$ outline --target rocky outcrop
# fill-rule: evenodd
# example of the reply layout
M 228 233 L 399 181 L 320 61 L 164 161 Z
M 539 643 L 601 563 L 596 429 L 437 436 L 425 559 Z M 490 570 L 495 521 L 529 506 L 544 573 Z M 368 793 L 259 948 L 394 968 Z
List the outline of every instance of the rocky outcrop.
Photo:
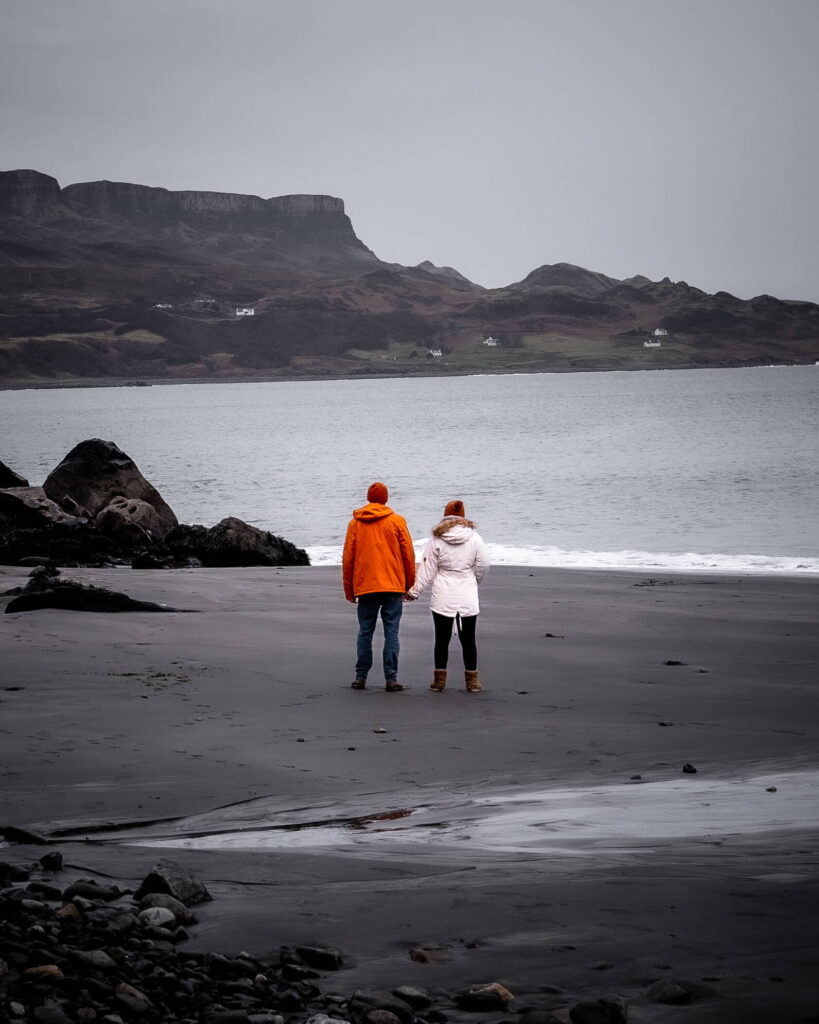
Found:
M 0 488 L 0 564 L 49 564 L 98 566 L 128 562 L 135 568 L 166 568 L 184 566 L 310 565 L 306 552 L 285 539 L 229 516 L 211 529 L 202 525 L 182 525 L 156 489 L 145 479 L 131 458 L 112 442 L 92 438 L 77 445 L 48 476 L 42 488 L 26 486 Z
M 266 219 L 277 218 L 323 216 L 344 217 L 344 202 L 339 198 L 323 195 L 293 195 L 266 199 L 253 195 L 200 191 L 170 191 L 165 189 L 121 182 L 98 181 L 69 185 L 59 192 L 59 200 L 79 215 L 106 221 L 121 219 L 144 225 L 151 223 L 164 227 L 173 222 L 196 223 L 203 219 L 225 218 L 227 223 L 255 221 L 261 227 Z
M 269 532 L 260 530 L 234 517 L 227 517 L 211 529 L 198 525 L 180 525 L 173 530 L 165 537 L 165 545 L 177 561 L 194 559 L 209 567 L 309 565 L 309 558 L 304 550 Z
M 177 610 L 165 605 L 133 599 L 123 593 L 92 585 L 62 579 L 58 570 L 44 567 L 34 570 L 25 588 L 7 604 L 5 612 L 10 614 L 46 608 L 69 610 L 112 613 L 131 612 L 168 612 Z
M 0 210 L 17 217 L 40 219 L 51 212 L 60 199 L 60 186 L 55 178 L 34 170 L 20 169 L 0 173 Z
M 135 499 L 139 505 L 117 500 L 109 515 L 101 517 L 102 526 L 116 524 L 115 530 L 127 523 L 138 525 L 152 537 L 161 538 L 178 523 L 178 519 L 156 489 L 147 481 L 131 458 L 112 442 L 94 439 L 79 443 L 48 476 L 42 486 L 45 494 L 63 508 L 75 509 L 79 506 L 96 520 L 115 499 Z M 153 516 L 144 509 L 145 504 L 153 511 Z

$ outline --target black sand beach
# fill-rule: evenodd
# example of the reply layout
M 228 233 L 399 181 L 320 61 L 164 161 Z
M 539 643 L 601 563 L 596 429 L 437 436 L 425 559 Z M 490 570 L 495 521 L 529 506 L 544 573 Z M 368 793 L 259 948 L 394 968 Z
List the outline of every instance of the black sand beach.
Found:
M 355 612 L 343 599 L 338 568 L 155 571 L 65 569 L 64 575 L 191 611 L 168 614 L 99 614 L 46 610 L 0 616 L 2 824 L 41 830 L 69 864 L 63 880 L 98 873 L 134 889 L 160 855 L 180 861 L 204 881 L 215 900 L 201 907 L 187 948 L 265 954 L 294 943 L 337 946 L 346 966 L 327 983 L 337 992 L 411 984 L 448 991 L 498 981 L 517 997 L 507 1012 L 482 1017 L 512 1019 L 523 1007 L 547 1007 L 567 1021 L 572 1004 L 617 992 L 628 1001 L 631 1021 L 806 1021 L 819 1019 L 819 912 L 817 772 L 819 768 L 819 579 L 494 568 L 482 589 L 479 646 L 483 694 L 465 694 L 454 640 L 447 691 L 429 693 L 431 626 L 424 602 L 406 607 L 401 633 L 403 694 L 385 694 L 376 670 L 365 693 L 351 691 Z M 180 840 L 217 831 L 235 845 L 215 849 L 134 845 L 152 837 Z M 646 993 L 661 978 L 673 978 L 691 994 L 685 1006 L 657 1004 Z M 0 849 L 0 860 L 32 861 L 44 848 L 15 844 Z M 24 583 L 29 570 L 2 567 L 0 591 Z M 434 963 L 413 963 L 408 952 L 418 945 L 437 951 Z M 263 837 L 239 839 L 240 830 L 263 829 Z M 518 807 L 523 822 L 503 817 Z

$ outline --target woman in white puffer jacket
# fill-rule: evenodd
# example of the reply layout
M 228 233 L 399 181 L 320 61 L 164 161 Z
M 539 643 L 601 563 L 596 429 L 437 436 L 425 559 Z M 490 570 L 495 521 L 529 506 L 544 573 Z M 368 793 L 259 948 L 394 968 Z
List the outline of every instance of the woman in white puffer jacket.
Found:
M 482 690 L 478 677 L 475 633 L 479 610 L 478 587 L 489 567 L 487 550 L 473 522 L 465 518 L 463 502 L 456 500 L 446 504 L 443 519 L 434 529 L 417 568 L 415 583 L 406 596 L 413 601 L 431 584 L 430 604 L 435 630 L 434 657 L 434 679 L 430 689 L 440 692 L 446 687 L 448 651 L 453 625 L 456 625 L 463 656 L 466 688 L 470 693 Z

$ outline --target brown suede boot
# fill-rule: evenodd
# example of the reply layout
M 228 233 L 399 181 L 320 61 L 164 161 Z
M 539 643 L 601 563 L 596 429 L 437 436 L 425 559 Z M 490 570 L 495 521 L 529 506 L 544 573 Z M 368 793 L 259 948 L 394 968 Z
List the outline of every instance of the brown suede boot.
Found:
M 434 680 L 430 687 L 431 690 L 440 692 L 445 689 L 447 673 L 446 669 L 442 670 L 436 669 L 434 671 Z
M 483 688 L 479 682 L 478 671 L 464 670 L 466 689 L 469 692 L 477 692 L 482 691 Z

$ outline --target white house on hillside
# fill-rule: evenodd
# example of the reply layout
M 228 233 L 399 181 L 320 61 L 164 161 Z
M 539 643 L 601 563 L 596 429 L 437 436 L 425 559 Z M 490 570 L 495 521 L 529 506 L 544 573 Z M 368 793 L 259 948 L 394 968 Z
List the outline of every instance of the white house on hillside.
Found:
M 236 317 L 247 316 L 255 316 L 255 307 L 236 307 Z

